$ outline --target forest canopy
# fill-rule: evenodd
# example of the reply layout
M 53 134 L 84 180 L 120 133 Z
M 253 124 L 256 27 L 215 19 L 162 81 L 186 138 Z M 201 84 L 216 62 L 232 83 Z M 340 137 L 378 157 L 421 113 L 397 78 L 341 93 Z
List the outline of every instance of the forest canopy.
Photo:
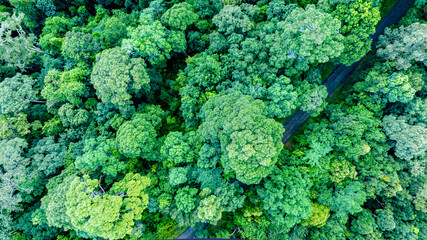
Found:
M 427 239 L 427 0 L 416 0 L 398 23 L 387 28 L 376 42 L 372 38 L 378 25 L 399 0 L 71 0 L 0 0 L 0 239 L 30 240 L 139 239 L 175 239 L 189 227 L 196 238 L 251 239 L 379 239 Z M 335 69 L 358 64 L 356 70 L 334 91 L 324 83 Z M 285 123 L 293 124 L 293 115 L 301 111 L 311 118 L 288 139 L 283 140 Z

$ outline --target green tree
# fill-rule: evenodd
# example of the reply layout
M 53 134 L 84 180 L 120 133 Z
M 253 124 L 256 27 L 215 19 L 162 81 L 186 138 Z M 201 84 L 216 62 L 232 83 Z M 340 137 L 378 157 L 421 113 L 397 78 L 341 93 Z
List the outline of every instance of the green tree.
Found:
M 92 36 L 95 43 L 99 44 L 102 49 L 113 48 L 111 47 L 120 46 L 122 39 L 126 38 L 128 33 L 127 28 L 131 22 L 126 20 L 128 14 L 120 14 L 114 15 L 110 17 L 104 17 L 92 31 Z
M 164 25 L 177 30 L 186 30 L 188 26 L 192 24 L 198 19 L 198 15 L 194 13 L 194 11 L 193 7 L 189 3 L 183 2 L 184 3 L 179 3 L 175 4 L 162 15 L 161 20 Z
M 48 108 L 52 108 L 57 106 L 62 103 L 67 102 L 77 106 L 82 103 L 81 97 L 86 97 L 88 94 L 88 87 L 86 87 L 85 82 L 87 78 L 88 72 L 87 70 L 80 68 L 74 68 L 73 70 L 61 72 L 56 70 L 49 71 L 44 80 L 44 86 L 41 92 L 42 97 L 46 99 Z
M 46 175 L 50 175 L 55 173 L 60 168 L 65 165 L 66 158 L 67 154 L 67 146 L 62 142 L 55 142 L 54 136 L 50 136 L 41 139 L 35 143 L 33 147 L 29 151 L 29 156 L 31 157 L 32 165 L 37 169 L 42 172 Z
M 197 208 L 197 216 L 200 220 L 201 222 L 215 224 L 221 219 L 223 210 L 220 199 L 214 195 L 211 195 L 201 200 L 199 205 Z
M 78 64 L 87 62 L 95 52 L 92 41 L 92 35 L 81 32 L 77 32 L 71 31 L 66 33 L 65 38 L 62 44 L 61 53 L 67 61 L 66 64 L 73 66 Z
M 369 210 L 364 210 L 360 213 L 359 213 L 356 220 L 352 221 L 351 226 L 351 230 L 356 233 L 359 234 L 364 235 L 368 235 L 373 233 L 377 226 L 375 220 L 375 219 L 372 214 Z
M 417 122 L 421 122 L 425 124 L 427 124 L 427 99 L 414 96 L 412 100 L 408 102 L 407 108 L 405 108 L 405 115 L 408 115 L 411 120 L 412 121 L 417 120 Z
M 192 163 L 198 158 L 197 154 L 201 144 L 199 138 L 199 137 L 195 131 L 193 131 L 183 135 L 181 132 L 170 132 L 166 137 L 161 147 L 160 152 L 164 158 L 163 165 L 169 168 L 175 165 Z
M 178 211 L 186 213 L 188 213 L 192 212 L 192 210 L 196 208 L 195 201 L 196 203 L 198 190 L 195 188 L 191 188 L 188 186 L 184 186 L 186 187 L 180 188 L 178 189 L 175 198 L 176 204 Z
M 333 215 L 332 215 L 326 223 L 326 225 L 320 228 L 315 228 L 310 231 L 310 239 L 314 240 L 316 239 L 320 239 L 324 240 L 328 239 L 333 240 L 346 239 L 348 236 L 348 231 L 345 225 L 339 222 L 335 219 Z
M 319 203 L 323 205 L 330 206 L 332 211 L 341 214 L 353 214 L 361 212 L 363 210 L 362 205 L 367 200 L 367 195 L 364 189 L 364 185 L 361 182 L 353 181 L 344 187 L 337 187 L 333 193 L 331 188 L 324 192 L 321 192 L 319 199 Z
M 415 4 L 416 6 L 421 8 L 423 5 L 427 4 L 427 1 L 425 0 L 415 0 Z
M 427 31 L 427 24 L 414 23 L 407 27 L 402 26 L 398 29 L 392 30 L 388 27 L 385 31 L 385 34 L 379 37 L 377 55 L 385 60 L 396 62 L 396 68 L 406 70 L 413 64 L 419 62 L 424 62 L 425 66 L 427 63 L 427 39 L 425 35 Z
M 76 177 L 76 172 L 73 164 L 62 171 L 61 174 L 54 177 L 50 179 L 46 185 L 47 193 L 41 200 L 41 204 L 40 208 L 44 213 L 46 217 L 47 223 L 49 226 L 63 229 L 66 231 L 72 229 L 73 227 L 71 224 L 70 217 L 66 213 L 67 209 L 66 204 L 67 200 L 66 198 L 66 194 L 69 189 L 71 183 Z
M 155 107 L 151 109 L 145 109 L 149 110 L 145 113 L 136 113 L 131 120 L 124 122 L 117 131 L 116 141 L 117 141 L 119 151 L 126 157 L 131 158 L 141 157 L 147 160 L 152 161 L 159 160 L 160 141 L 157 138 L 156 126 L 158 128 L 164 113 L 159 107 Z
M 263 204 L 263 207 L 267 212 L 271 218 L 272 224 L 278 225 L 284 232 L 289 232 L 293 227 L 304 219 L 308 219 L 312 215 L 313 207 L 309 197 L 310 189 L 312 185 L 312 181 L 295 167 L 282 167 L 280 168 L 275 168 L 272 173 L 264 181 L 263 187 L 258 189 L 257 192 Z
M 83 109 L 77 109 L 72 105 L 68 103 L 66 103 L 61 106 L 58 110 L 58 114 L 60 118 L 61 122 L 64 127 L 73 127 L 75 128 L 80 126 L 88 122 L 89 118 L 89 113 L 87 110 Z
M 183 116 L 188 128 L 195 127 L 197 126 L 199 118 L 196 116 L 203 104 L 209 96 L 214 94 L 215 85 L 219 84 L 222 78 L 221 69 L 221 64 L 218 60 L 218 55 L 210 55 L 205 53 L 201 53 L 187 59 L 186 61 L 187 65 L 183 73 L 178 76 L 177 83 L 184 87 L 179 88 L 179 91 L 181 98 L 181 109 Z
M 348 161 L 347 160 L 339 161 L 335 159 L 331 162 L 330 167 L 330 174 L 331 172 L 330 178 L 332 181 L 338 184 L 342 184 L 346 179 L 357 179 L 357 172 L 355 166 L 353 165 Z
M 369 111 L 362 105 L 350 107 L 348 109 L 339 107 L 336 105 L 329 105 L 326 111 L 329 117 L 330 126 L 335 133 L 334 149 L 342 152 L 349 159 L 357 159 L 361 156 L 366 155 L 373 148 L 381 149 L 386 140 L 386 138 L 380 127 L 382 122 L 374 116 L 373 112 Z
M 259 100 L 254 100 L 252 97 L 236 93 L 225 95 L 217 95 L 210 98 L 201 109 L 200 114 L 202 122 L 198 130 L 202 140 L 216 148 L 220 146 L 221 158 L 221 162 L 226 172 L 235 172 L 237 179 L 246 184 L 257 184 L 271 172 L 277 160 L 278 155 L 283 146 L 281 139 L 284 129 L 280 124 L 271 119 L 267 118 L 267 108 L 263 102 Z
M 393 216 L 393 212 L 389 210 L 385 209 L 380 209 L 375 212 L 377 213 L 376 222 L 378 226 L 381 231 L 390 231 L 396 228 L 396 223 Z
M 111 239 L 122 239 L 131 234 L 135 221 L 142 219 L 142 212 L 147 208 L 148 202 L 148 195 L 145 191 L 150 184 L 150 178 L 132 173 L 128 173 L 122 180 L 113 184 L 108 193 L 102 188 L 101 183 L 97 180 L 91 180 L 87 174 L 82 179 L 78 177 L 71 182 L 69 189 L 66 194 L 67 200 L 66 205 L 67 209 L 66 214 L 70 217 L 71 223 L 76 230 L 83 231 L 92 237 L 99 237 Z
M 312 123 L 308 124 L 307 128 L 308 129 L 304 131 L 304 135 L 307 137 L 307 141 L 310 148 L 305 152 L 305 156 L 304 160 L 308 160 L 308 163 L 313 166 L 322 166 L 327 165 L 322 160 L 327 154 L 333 150 L 335 139 L 335 135 L 332 129 L 328 128 L 328 124 L 324 122 L 318 123 Z
M 278 70 L 275 68 L 269 65 L 268 60 L 269 62 L 268 47 L 269 45 L 266 43 L 264 38 L 258 39 L 256 36 L 243 38 L 243 35 L 233 34 L 228 37 L 228 45 L 229 43 L 228 55 L 222 57 L 223 67 L 225 67 L 223 74 L 225 76 L 229 76 L 236 82 L 240 82 L 244 85 L 250 85 L 248 86 L 243 86 L 250 89 L 242 89 L 241 91 L 255 97 L 259 92 L 249 93 L 260 86 L 266 87 L 274 83 L 279 79 L 276 74 Z M 263 33 L 262 36 L 267 39 L 272 36 Z M 251 31 L 251 34 L 256 34 L 255 32 Z
M 424 213 L 427 213 L 427 183 L 424 183 L 418 190 L 416 194 L 416 196 L 413 201 L 415 208 L 418 211 L 420 211 Z
M 146 66 L 143 59 L 139 58 L 130 58 L 124 51 L 117 47 L 111 49 L 105 50 L 97 56 L 97 60 L 91 74 L 91 82 L 94 86 L 98 97 L 105 103 L 111 103 L 119 108 L 121 111 L 129 107 L 132 103 L 131 98 L 133 93 L 136 97 L 140 97 L 145 93 L 150 91 L 150 79 L 147 73 Z
M 0 12 L 1 25 L 0 28 L 0 59 L 5 62 L 9 66 L 16 67 L 23 71 L 24 71 L 33 59 L 33 55 L 34 51 L 42 51 L 34 46 L 36 38 L 34 34 L 27 34 L 23 29 L 21 25 L 25 15 L 21 13 L 19 14 L 14 13 L 13 16 L 6 12 Z M 13 33 L 17 33 L 16 35 Z
M 185 34 L 183 31 L 167 31 L 167 40 L 169 43 L 171 47 L 173 52 L 178 53 L 185 53 L 186 55 L 187 43 L 187 42 Z
M 169 183 L 173 186 L 179 185 L 184 183 L 187 182 L 187 176 L 189 169 L 184 167 L 174 167 L 169 170 Z
M 27 168 L 30 164 L 30 159 L 25 157 L 24 151 L 28 145 L 24 139 L 16 138 L 10 140 L 1 140 L 0 145 L 0 220 L 1 225 L 0 232 L 0 236 L 5 237 L 5 239 L 9 238 L 11 233 L 15 230 L 16 226 L 13 222 L 12 213 L 22 211 L 22 206 L 23 194 L 29 193 L 34 189 L 25 183 L 31 181 L 32 174 Z
M 266 96 L 268 108 L 269 117 L 273 117 L 284 118 L 288 117 L 296 107 L 297 99 L 297 92 L 293 88 L 292 84 L 290 84 L 290 79 L 284 76 L 280 76 L 275 83 L 270 86 L 267 90 L 267 96 Z
M 407 160 L 410 160 L 418 156 L 424 155 L 427 148 L 427 128 L 423 123 L 419 123 L 414 125 L 407 124 L 408 120 L 404 117 L 396 117 L 392 115 L 388 115 L 383 118 L 383 125 L 384 129 L 388 136 L 391 140 L 396 141 L 395 149 L 395 153 L 397 157 Z
M 170 52 L 173 50 L 170 44 L 167 40 L 166 28 L 162 25 L 160 21 L 156 20 L 155 21 L 148 19 L 142 13 L 140 20 L 140 25 L 135 28 L 129 29 L 128 34 L 128 39 L 123 40 L 122 47 L 126 52 L 130 54 L 134 54 L 145 59 L 154 66 L 162 66 L 165 64 L 166 60 L 170 58 Z
M 303 81 L 297 90 L 298 96 L 298 104 L 300 107 L 300 109 L 308 113 L 312 116 L 315 117 L 319 115 L 327 105 L 326 100 L 328 94 L 326 86 L 317 84 L 315 83 L 311 84 L 307 81 Z
M 312 213 L 308 219 L 304 220 L 303 220 L 301 224 L 304 226 L 308 225 L 313 226 L 320 228 L 324 226 L 326 223 L 330 215 L 330 208 L 317 203 L 312 203 L 312 207 L 313 209 Z
M 277 24 L 277 32 L 271 37 L 270 58 L 270 64 L 277 68 L 286 68 L 285 72 L 288 76 L 297 74 L 300 71 L 308 71 L 310 64 L 315 65 L 319 63 L 324 63 L 340 56 L 344 49 L 343 40 L 343 36 L 339 33 L 341 25 L 340 22 L 329 14 L 311 6 L 306 9 L 297 8 L 290 13 L 288 17 L 284 21 Z
M 36 98 L 37 91 L 33 90 L 33 85 L 35 84 L 35 80 L 31 77 L 24 75 L 18 74 L 11 78 L 7 78 L 0 82 L 0 104 L 1 114 L 17 114 L 21 112 L 26 111 L 29 107 L 31 102 L 36 103 L 44 103 L 41 101 L 37 101 Z
M 54 238 L 60 233 L 59 229 L 53 227 L 47 226 L 47 222 L 45 217 L 40 209 L 28 209 L 13 222 L 17 230 L 22 231 L 22 235 L 25 236 L 25 239 L 29 238 L 32 239 L 45 239 Z
M 225 5 L 218 14 L 213 17 L 212 22 L 217 26 L 217 30 L 225 35 L 229 35 L 233 33 L 243 34 L 254 28 L 250 18 L 240 6 L 232 5 Z
M 287 5 L 285 1 L 277 0 L 273 0 L 269 2 L 269 7 L 266 12 L 268 20 L 271 21 L 277 20 L 281 21 L 285 20 L 290 13 L 296 8 L 299 7 L 295 4 L 288 4 Z
M 45 26 L 43 27 L 42 32 L 39 39 L 39 45 L 46 51 L 51 54 L 55 55 L 59 55 L 61 50 L 62 44 L 65 38 L 65 34 L 69 31 L 71 27 L 71 23 L 70 19 L 64 17 L 54 16 L 52 17 L 48 17 L 45 22 Z
M 205 53 L 201 53 L 187 59 L 186 61 L 187 65 L 184 72 L 185 78 L 185 83 L 203 87 L 207 91 L 211 91 L 215 85 L 221 81 L 221 64 L 218 60 L 218 55 L 210 55 Z
M 339 58 L 339 61 L 349 66 L 353 63 L 360 60 L 367 52 L 371 50 L 372 38 L 369 36 L 375 33 L 377 23 L 381 20 L 379 8 L 374 4 L 375 0 L 354 0 L 350 1 L 339 1 L 340 3 L 331 7 L 333 8 L 332 15 L 343 23 L 340 31 L 344 38 L 344 48 L 343 52 Z
M 83 170 L 87 172 L 96 172 L 100 167 L 102 173 L 112 177 L 116 177 L 118 173 L 124 170 L 126 166 L 125 162 L 121 161 L 120 154 L 117 150 L 117 145 L 113 139 L 109 139 L 103 136 L 100 136 L 96 138 L 91 138 L 83 140 L 84 144 L 83 155 L 76 158 L 75 165 L 77 169 Z
M 396 72 L 389 76 L 386 80 L 388 84 L 383 89 L 382 87 L 381 92 L 385 94 L 389 102 L 394 102 L 399 101 L 405 103 L 409 102 L 414 96 L 416 91 L 414 90 L 409 82 L 409 79 L 407 75 L 400 73 L 396 73 Z
M 10 4 L 14 7 L 16 11 L 23 15 L 23 18 L 22 23 L 27 27 L 31 29 L 33 29 L 39 26 L 42 15 L 40 11 L 36 6 L 38 0 L 31 0 L 27 1 L 19 0 L 9 0 Z
M 10 139 L 18 137 L 22 137 L 30 133 L 30 124 L 29 124 L 27 119 L 27 115 L 23 114 L 24 113 L 20 113 L 15 116 L 4 115 L 0 115 L 0 139 Z
M 197 15 L 201 18 L 210 18 L 214 16 L 222 9 L 223 5 L 222 0 L 194 0 L 194 1 L 193 5 L 196 10 Z

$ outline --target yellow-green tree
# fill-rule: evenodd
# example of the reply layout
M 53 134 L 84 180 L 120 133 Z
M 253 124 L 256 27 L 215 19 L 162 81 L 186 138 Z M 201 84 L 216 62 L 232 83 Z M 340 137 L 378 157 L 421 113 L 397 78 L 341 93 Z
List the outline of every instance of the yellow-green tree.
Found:
M 66 195 L 67 199 L 66 205 L 67 209 L 66 214 L 70 217 L 70 221 L 75 230 L 82 231 L 91 237 L 99 237 L 109 239 L 122 239 L 131 234 L 135 221 L 140 220 L 142 216 L 142 212 L 147 208 L 148 202 L 148 195 L 145 191 L 150 184 L 150 178 L 129 172 L 121 181 L 114 183 L 112 187 L 107 191 L 102 187 L 100 182 L 96 179 L 92 180 L 88 175 L 84 175 L 83 178 L 76 177 L 71 183 L 68 191 Z

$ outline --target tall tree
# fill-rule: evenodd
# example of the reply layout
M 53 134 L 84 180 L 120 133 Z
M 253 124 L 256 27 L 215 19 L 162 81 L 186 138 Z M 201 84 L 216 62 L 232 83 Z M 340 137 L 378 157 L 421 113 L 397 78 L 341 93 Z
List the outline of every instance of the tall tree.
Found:
M 426 126 L 422 123 L 420 123 L 413 125 L 408 124 L 408 119 L 405 117 L 396 117 L 392 115 L 388 115 L 383 118 L 383 126 L 385 131 L 391 140 L 396 141 L 395 149 L 395 153 L 397 157 L 407 160 L 413 159 L 415 157 L 419 156 L 424 155 L 427 148 L 427 130 Z
M 27 34 L 23 29 L 21 25 L 24 18 L 24 14 L 20 13 L 19 15 L 15 13 L 12 15 L 6 12 L 0 12 L 1 25 L 0 28 L 0 59 L 4 61 L 8 65 L 19 68 L 22 72 L 26 70 L 28 64 L 32 61 L 34 51 L 44 52 L 38 48 L 34 46 L 36 38 L 34 34 Z M 16 35 L 13 33 L 17 33 Z
M 409 68 L 412 64 L 422 62 L 427 66 L 427 24 L 414 23 L 407 27 L 402 26 L 398 29 L 392 30 L 388 27 L 385 31 L 385 34 L 380 36 L 379 38 L 377 55 L 385 60 L 393 61 L 396 65 L 396 68 L 405 70 Z
M 193 7 L 189 3 L 183 2 L 184 3 L 179 3 L 175 4 L 162 15 L 161 20 L 164 25 L 173 28 L 171 29 L 182 30 L 186 30 L 188 26 L 192 24 L 198 19 L 198 15 L 194 13 L 194 11 Z
M 31 186 L 26 185 L 26 181 L 30 182 L 33 175 L 28 168 L 30 164 L 30 159 L 25 157 L 24 152 L 28 145 L 24 139 L 19 138 L 15 138 L 10 140 L 4 140 L 0 141 L 0 221 L 0 236 L 5 237 L 5 239 L 10 238 L 10 235 L 16 226 L 12 222 L 12 213 L 22 211 L 21 202 L 23 199 L 23 194 L 29 193 L 33 190 Z
M 387 86 L 381 89 L 381 93 L 382 91 L 386 96 L 389 102 L 394 102 L 399 101 L 405 103 L 409 102 L 414 96 L 416 91 L 414 90 L 409 82 L 408 76 L 404 74 L 400 73 L 393 73 L 392 75 L 387 78 Z
M 117 150 L 117 145 L 115 141 L 102 136 L 98 136 L 100 137 L 85 139 L 84 142 L 83 155 L 76 158 L 75 164 L 77 169 L 83 170 L 87 172 L 95 172 L 101 168 L 101 172 L 109 176 L 116 177 L 118 173 L 124 170 L 126 166 L 125 162 L 121 161 L 120 154 Z
M 134 54 L 145 59 L 154 66 L 164 66 L 166 60 L 170 58 L 170 52 L 173 50 L 170 44 L 167 40 L 166 28 L 163 26 L 159 20 L 153 20 L 151 16 L 147 16 L 141 13 L 140 21 L 140 25 L 136 28 L 130 29 L 128 34 L 129 38 L 122 41 L 122 45 L 123 49 L 130 54 Z
M 264 180 L 263 187 L 259 188 L 257 192 L 263 204 L 263 207 L 267 212 L 271 218 L 272 224 L 277 226 L 282 229 L 285 233 L 290 231 L 292 227 L 311 216 L 313 209 L 312 204 L 309 198 L 310 188 L 312 185 L 312 181 L 295 167 L 285 167 L 277 168 L 276 166 L 271 175 Z
M 251 97 L 235 93 L 226 95 L 217 95 L 210 98 L 202 108 L 200 114 L 202 122 L 198 130 L 202 140 L 207 144 L 215 148 L 220 148 L 221 155 L 221 162 L 226 172 L 235 172 L 237 179 L 246 184 L 257 184 L 271 172 L 277 160 L 278 155 L 283 146 L 281 139 L 284 130 L 280 124 L 271 119 L 267 118 L 267 108 L 263 102 L 259 100 L 255 100 Z
M 70 31 L 66 33 L 65 38 L 62 44 L 61 53 L 64 57 L 66 61 L 66 67 L 71 68 L 71 67 L 79 64 L 83 64 L 87 62 L 95 52 L 92 41 L 92 35 L 81 32 Z
M 123 50 L 118 47 L 103 51 L 98 57 L 91 74 L 91 82 L 93 85 L 99 98 L 106 103 L 111 103 L 121 110 L 127 109 L 132 103 L 131 99 L 132 95 L 139 97 L 150 90 L 150 79 L 147 72 L 144 60 L 140 58 L 130 58 Z
M 0 114 L 17 114 L 21 112 L 26 111 L 29 107 L 31 102 L 36 103 L 43 103 L 43 101 L 37 101 L 36 98 L 37 91 L 32 88 L 35 83 L 35 81 L 32 77 L 24 75 L 18 73 L 12 78 L 7 78 L 0 82 L 0 107 L 1 111 Z
M 331 4 L 330 8 L 335 9 L 330 13 L 342 22 L 341 33 L 344 37 L 344 48 L 343 52 L 339 58 L 339 62 L 349 65 L 361 59 L 367 52 L 371 50 L 372 38 L 369 36 L 375 33 L 376 26 L 380 19 L 380 12 L 375 0 L 353 0 L 349 1 L 334 1 L 340 3 L 336 4 Z
M 327 105 L 326 100 L 328 94 L 326 86 L 313 83 L 310 84 L 308 81 L 303 81 L 297 90 L 298 96 L 299 94 L 298 101 L 299 106 L 300 104 L 300 109 L 307 112 L 312 116 L 315 117 L 319 115 Z
M 291 12 L 285 20 L 277 24 L 277 32 L 271 37 L 270 60 L 270 64 L 277 68 L 285 68 L 286 74 L 290 76 L 296 74 L 300 71 L 308 71 L 310 64 L 315 65 L 319 63 L 324 63 L 340 56 L 344 49 L 343 40 L 343 36 L 339 33 L 341 25 L 340 22 L 329 14 L 312 6 L 310 6 L 305 9 L 297 8 Z
M 122 180 L 113 184 L 108 193 L 104 189 L 98 180 L 91 180 L 87 174 L 82 178 L 76 177 L 70 184 L 69 189 L 66 194 L 67 200 L 66 204 L 67 210 L 67 214 L 70 218 L 71 223 L 75 229 L 86 233 L 91 237 L 99 237 L 111 239 L 122 239 L 131 234 L 135 221 L 140 220 L 142 216 L 142 212 L 147 208 L 148 202 L 148 195 L 145 191 L 150 184 L 150 178 L 132 173 L 128 173 Z
M 87 77 L 89 73 L 86 69 L 79 68 L 75 68 L 68 71 L 61 72 L 57 70 L 52 70 L 48 72 L 44 79 L 44 86 L 40 94 L 47 100 L 47 104 L 48 108 L 54 108 L 65 102 L 68 102 L 76 106 L 82 103 L 82 97 L 87 97 L 89 89 L 85 84 Z
M 63 142 L 55 142 L 54 136 L 50 136 L 40 139 L 39 141 L 35 142 L 33 147 L 29 151 L 29 157 L 31 157 L 32 165 L 41 172 L 42 172 L 46 175 L 50 175 L 56 173 L 57 170 L 65 165 L 66 161 L 67 150 L 67 145 Z
M 136 113 L 131 120 L 127 121 L 121 125 L 117 132 L 116 140 L 117 142 L 119 151 L 125 156 L 129 158 L 134 158 L 141 157 L 150 161 L 155 161 L 160 159 L 159 149 L 160 151 L 160 143 L 157 137 L 156 128 L 160 127 L 160 124 L 164 115 L 164 111 L 158 106 L 148 106 L 145 113 Z

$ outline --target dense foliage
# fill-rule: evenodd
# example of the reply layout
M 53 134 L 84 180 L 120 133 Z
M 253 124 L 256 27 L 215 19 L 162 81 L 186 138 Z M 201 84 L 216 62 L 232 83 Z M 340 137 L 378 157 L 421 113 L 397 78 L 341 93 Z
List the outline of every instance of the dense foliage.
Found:
M 93 239 L 174 239 L 188 227 L 194 228 L 196 237 L 258 239 L 427 239 L 427 0 L 418 0 L 397 25 L 387 29 L 372 50 L 372 36 L 378 23 L 396 1 L 390 0 L 101 0 L 94 1 L 16 0 L 0 1 L 0 239 L 74 240 Z M 339 64 L 348 66 L 360 60 L 364 61 L 351 78 L 328 98 L 328 89 L 322 83 Z M 282 142 L 283 124 L 299 109 L 311 114 L 310 120 L 286 143 Z

